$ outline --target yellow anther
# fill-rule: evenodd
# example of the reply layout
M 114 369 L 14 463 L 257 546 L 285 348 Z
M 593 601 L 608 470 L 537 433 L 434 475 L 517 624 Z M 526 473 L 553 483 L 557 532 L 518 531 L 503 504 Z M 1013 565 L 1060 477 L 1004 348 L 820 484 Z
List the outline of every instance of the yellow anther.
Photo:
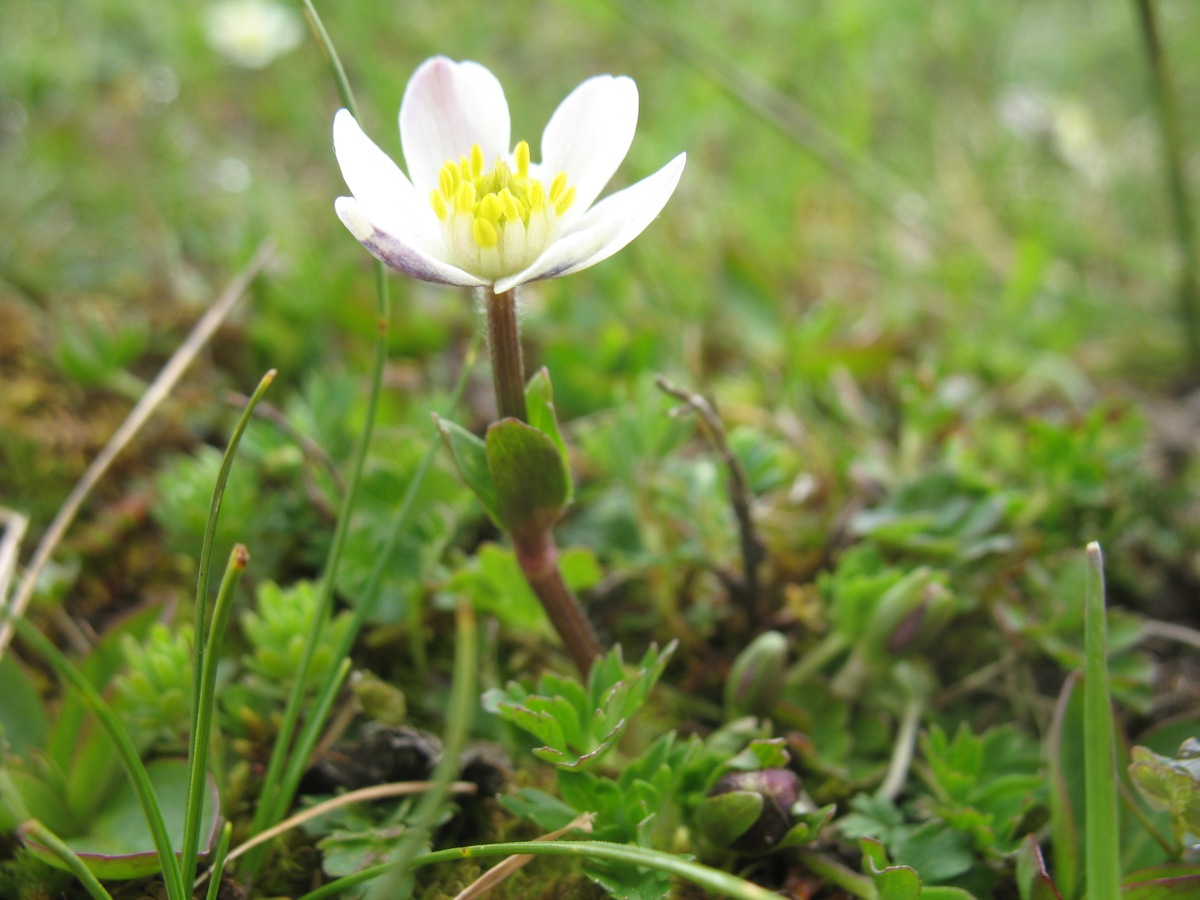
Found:
M 517 175 L 519 179 L 523 180 L 527 179 L 529 175 L 530 155 L 530 149 L 528 143 L 522 139 L 516 146 L 514 153 L 514 160 L 517 167 Z
M 476 244 L 482 248 L 493 248 L 497 246 L 499 236 L 496 228 L 489 220 L 482 218 L 476 218 L 472 224 L 472 236 Z
M 498 224 L 503 212 L 503 205 L 497 195 L 493 193 L 489 193 L 482 198 L 476 211 L 476 217 L 486 219 L 493 223 Z
M 544 187 L 540 181 L 535 180 L 530 182 L 528 193 L 528 203 L 531 212 L 539 212 L 545 209 L 546 203 L 546 196 Z
M 464 213 L 472 212 L 476 201 L 476 192 L 474 183 L 470 181 L 466 181 L 459 187 L 455 201 L 456 211 Z
M 554 218 L 564 214 L 576 201 L 576 189 L 569 184 L 566 172 L 559 172 L 548 185 L 532 175 L 529 143 L 521 140 L 515 147 L 511 157 L 497 157 L 490 169 L 486 167 L 481 145 L 473 145 L 468 154 L 447 161 L 438 172 L 437 182 L 430 194 L 430 204 L 437 217 L 444 225 L 447 242 L 454 255 L 467 254 L 461 263 L 471 271 L 481 265 L 487 277 L 493 277 L 497 271 L 510 273 L 530 264 L 555 234 Z M 461 246 L 465 230 L 475 248 L 473 257 L 469 247 Z M 505 234 L 510 225 L 520 231 Z
M 573 186 L 563 192 L 555 203 L 555 211 L 559 216 L 563 215 L 568 208 L 573 204 L 576 192 Z
M 459 173 L 457 167 L 450 164 L 445 164 L 439 172 L 439 189 L 444 198 L 451 199 L 454 195 L 460 181 Z
M 502 206 L 506 221 L 515 221 L 523 218 L 521 205 L 509 188 L 504 187 L 497 196 Z
M 430 196 L 431 204 L 439 220 L 446 221 L 449 212 L 443 195 L 438 190 L 433 189 Z

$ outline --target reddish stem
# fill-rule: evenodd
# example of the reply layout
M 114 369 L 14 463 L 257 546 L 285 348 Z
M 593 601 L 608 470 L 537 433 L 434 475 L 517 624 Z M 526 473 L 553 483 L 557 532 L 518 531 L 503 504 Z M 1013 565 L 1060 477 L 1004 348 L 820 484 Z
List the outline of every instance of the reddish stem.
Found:
M 514 537 L 517 560 L 526 579 L 533 590 L 585 680 L 596 657 L 602 655 L 603 649 L 577 599 L 564 581 L 558 563 L 557 549 L 551 530 L 538 534 Z

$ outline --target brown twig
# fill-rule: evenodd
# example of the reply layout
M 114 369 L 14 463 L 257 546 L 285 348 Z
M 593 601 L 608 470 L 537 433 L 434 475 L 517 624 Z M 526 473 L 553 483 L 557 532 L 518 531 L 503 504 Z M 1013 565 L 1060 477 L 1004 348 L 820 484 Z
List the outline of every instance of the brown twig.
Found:
M 755 530 L 751 509 L 751 496 L 743 465 L 729 445 L 724 425 L 710 403 L 702 396 L 675 385 L 660 374 L 655 380 L 659 389 L 682 402 L 684 406 L 671 411 L 675 416 L 684 408 L 697 413 L 706 426 L 705 430 L 713 447 L 729 472 L 729 490 L 731 502 L 739 527 L 744 570 L 742 598 L 750 626 L 755 627 L 759 623 L 758 596 L 759 590 L 758 567 L 765 557 L 765 549 Z

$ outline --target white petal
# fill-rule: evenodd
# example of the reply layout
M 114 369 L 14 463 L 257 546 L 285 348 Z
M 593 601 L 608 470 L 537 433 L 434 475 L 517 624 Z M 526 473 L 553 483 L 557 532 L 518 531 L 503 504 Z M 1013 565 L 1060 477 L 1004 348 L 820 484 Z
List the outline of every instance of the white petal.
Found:
M 368 218 L 380 229 L 402 238 L 405 242 L 421 248 L 426 254 L 441 255 L 442 242 L 434 213 L 427 198 L 419 194 L 393 161 L 366 135 L 348 110 L 342 108 L 334 118 L 334 149 L 346 183 Z
M 675 190 L 686 161 L 686 154 L 680 154 L 658 172 L 607 198 L 588 211 L 572 230 L 555 241 L 532 265 L 522 272 L 497 281 L 494 288 L 497 292 L 504 292 L 524 283 L 569 274 L 591 266 L 616 253 L 641 233 L 660 212 Z
M 384 230 L 372 221 L 365 208 L 355 198 L 341 197 L 335 201 L 335 208 L 339 217 L 354 236 L 378 259 L 390 267 L 424 281 L 472 287 L 484 286 L 487 282 L 422 251 L 399 235 Z
M 435 57 L 422 64 L 409 81 L 401 105 L 399 118 L 401 141 L 411 180 L 419 191 L 426 192 L 437 186 L 437 174 L 446 161 L 468 155 L 474 143 L 480 145 L 487 165 L 491 165 L 496 157 L 509 152 L 510 122 L 508 106 L 500 83 L 488 69 L 475 62 L 455 62 L 444 57 Z
M 611 178 L 627 154 L 636 129 L 639 100 L 635 83 L 629 78 L 604 75 L 591 78 L 579 85 L 559 106 L 543 132 L 541 171 L 548 183 L 560 172 L 567 172 L 569 184 L 576 188 L 575 201 L 564 217 L 567 226 L 585 212 Z

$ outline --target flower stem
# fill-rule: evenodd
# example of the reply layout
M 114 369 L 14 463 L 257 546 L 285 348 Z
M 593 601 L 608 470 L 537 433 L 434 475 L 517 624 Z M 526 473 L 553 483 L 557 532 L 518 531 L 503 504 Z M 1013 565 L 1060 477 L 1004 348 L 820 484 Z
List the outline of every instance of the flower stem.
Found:
M 484 288 L 488 331 L 488 337 L 499 418 L 515 418 L 526 423 L 525 382 L 517 312 L 516 289 L 497 294 L 491 287 Z
M 541 603 L 553 626 L 585 679 L 588 675 L 595 658 L 603 654 L 603 650 L 579 602 L 565 582 L 558 564 L 558 552 L 552 533 L 548 530 L 535 539 L 515 541 L 516 556 L 523 574 Z

